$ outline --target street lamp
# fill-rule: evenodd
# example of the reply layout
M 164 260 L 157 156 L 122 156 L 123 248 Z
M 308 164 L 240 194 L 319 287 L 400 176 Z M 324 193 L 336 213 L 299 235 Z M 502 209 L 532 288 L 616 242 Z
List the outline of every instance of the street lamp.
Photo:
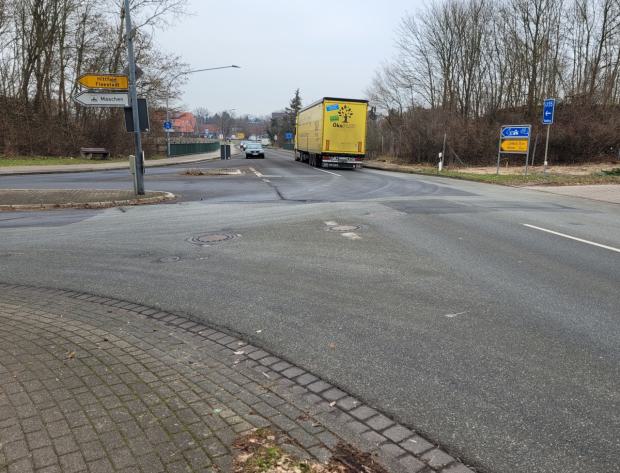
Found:
M 167 86 L 166 99 L 166 122 L 170 122 L 169 107 L 170 89 L 172 84 L 174 80 L 181 76 L 199 72 L 231 68 L 241 68 L 237 65 L 231 65 L 229 66 L 223 66 L 217 67 L 196 69 L 192 70 L 179 72 L 170 79 Z M 168 159 L 170 156 L 170 132 L 169 128 L 166 132 L 167 155 Z

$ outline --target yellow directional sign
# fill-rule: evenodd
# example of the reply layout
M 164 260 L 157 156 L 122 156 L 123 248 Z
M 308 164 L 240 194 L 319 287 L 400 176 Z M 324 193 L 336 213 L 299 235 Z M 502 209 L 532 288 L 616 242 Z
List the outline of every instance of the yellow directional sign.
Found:
M 528 153 L 528 139 L 503 139 L 500 146 L 502 152 L 513 153 Z
M 128 78 L 126 75 L 114 74 L 93 74 L 84 74 L 78 77 L 78 83 L 83 86 L 89 89 L 128 90 Z

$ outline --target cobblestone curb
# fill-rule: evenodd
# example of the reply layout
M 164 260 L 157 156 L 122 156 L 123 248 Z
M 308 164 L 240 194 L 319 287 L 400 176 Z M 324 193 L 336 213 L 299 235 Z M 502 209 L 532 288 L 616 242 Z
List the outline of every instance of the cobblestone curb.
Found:
M 414 432 L 316 376 L 230 334 L 213 329 L 182 316 L 125 301 L 70 291 L 38 288 L 0 283 L 0 472 L 68 472 L 131 471 L 144 472 L 171 471 L 228 472 L 231 462 L 231 445 L 235 438 L 254 428 L 270 427 L 285 432 L 292 441 L 285 447 L 300 457 L 326 461 L 341 440 L 374 455 L 392 473 L 473 473 L 463 463 Z

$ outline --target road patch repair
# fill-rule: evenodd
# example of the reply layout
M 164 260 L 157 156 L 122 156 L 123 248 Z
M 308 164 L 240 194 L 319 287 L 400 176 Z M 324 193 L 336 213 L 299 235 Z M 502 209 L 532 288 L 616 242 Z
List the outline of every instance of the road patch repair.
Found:
M 65 209 L 66 208 L 85 208 L 90 209 L 159 203 L 172 200 L 176 197 L 170 192 L 158 191 L 145 192 L 145 195 L 136 195 L 133 191 L 125 190 L 99 190 L 77 189 L 0 189 L 0 211 Z
M 471 469 L 424 438 L 316 376 L 230 334 L 213 329 L 189 318 L 130 302 L 77 292 L 0 283 L 0 471 L 107 471 L 245 473 L 473 473 Z

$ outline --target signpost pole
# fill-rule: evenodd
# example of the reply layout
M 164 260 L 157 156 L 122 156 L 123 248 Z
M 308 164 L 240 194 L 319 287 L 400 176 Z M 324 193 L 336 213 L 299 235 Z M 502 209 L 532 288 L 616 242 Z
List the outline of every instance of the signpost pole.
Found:
M 124 0 L 124 8 L 126 28 L 128 59 L 130 104 L 132 110 L 136 152 L 135 157 L 134 191 L 136 195 L 145 195 L 142 155 L 143 157 L 141 138 L 141 129 L 139 121 L 139 115 L 136 82 L 136 69 L 133 42 L 133 31 L 131 23 L 129 0 Z
M 544 174 L 548 173 L 547 172 L 548 160 L 547 155 L 548 157 L 548 151 L 550 132 L 550 130 L 551 124 L 547 125 L 546 142 L 545 148 L 544 163 Z
M 171 130 L 167 129 L 165 130 L 166 136 L 166 140 L 167 158 L 171 158 L 170 139 L 170 131 Z M 170 120 L 169 107 L 169 91 L 168 91 L 166 99 L 166 122 L 167 124 Z
M 528 132 L 527 145 L 526 157 L 525 166 L 525 174 L 527 177 L 528 173 L 529 155 L 530 149 L 531 131 L 531 127 Z
M 502 132 L 500 127 L 500 135 L 498 144 L 498 148 L 497 165 L 496 175 L 499 175 L 500 164 L 501 154 L 501 150 Z
M 545 149 L 544 162 L 544 174 L 548 173 L 547 172 L 548 162 L 548 151 L 550 132 L 550 128 L 554 121 L 555 109 L 555 99 L 549 98 L 545 99 L 543 107 L 543 115 L 542 120 L 543 124 L 547 125 L 547 129 Z

